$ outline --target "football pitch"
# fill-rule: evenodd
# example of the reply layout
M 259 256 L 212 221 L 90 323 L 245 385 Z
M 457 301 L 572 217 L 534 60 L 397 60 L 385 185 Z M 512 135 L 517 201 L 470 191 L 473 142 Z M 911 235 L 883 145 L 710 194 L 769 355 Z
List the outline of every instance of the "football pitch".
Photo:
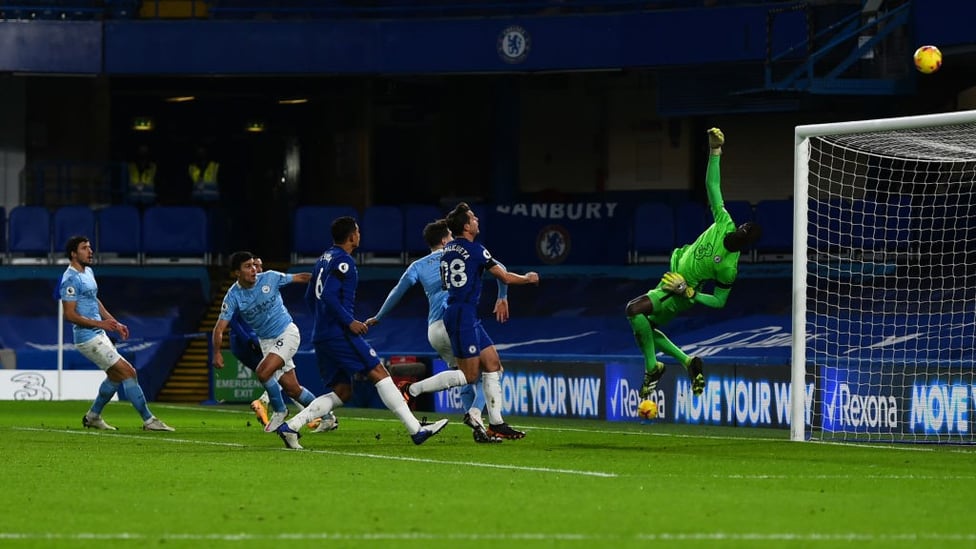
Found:
M 339 409 L 340 429 L 330 433 L 303 433 L 304 451 L 286 450 L 276 435 L 265 434 L 246 406 L 150 405 L 155 413 L 178 431 L 171 433 L 144 433 L 138 416 L 127 403 L 111 403 L 102 416 L 119 431 L 89 431 L 80 426 L 88 402 L 0 401 L 0 452 L 4 481 L 0 509 L 0 544 L 4 547 L 383 547 L 449 548 L 508 547 L 976 547 L 976 527 L 971 515 L 976 501 L 976 449 L 967 447 L 790 443 L 787 431 L 512 417 L 510 423 L 527 431 L 526 439 L 478 446 L 458 417 L 423 446 L 415 446 L 392 415 L 384 410 Z

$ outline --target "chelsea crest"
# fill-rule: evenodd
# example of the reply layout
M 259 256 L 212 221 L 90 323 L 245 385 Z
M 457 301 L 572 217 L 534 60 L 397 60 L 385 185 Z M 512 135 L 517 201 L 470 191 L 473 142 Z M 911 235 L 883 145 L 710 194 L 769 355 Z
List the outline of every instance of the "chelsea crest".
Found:
M 500 33 L 497 42 L 497 51 L 501 59 L 507 63 L 513 64 L 517 64 L 522 62 L 526 59 L 531 48 L 531 39 L 529 34 L 522 26 L 509 26 Z

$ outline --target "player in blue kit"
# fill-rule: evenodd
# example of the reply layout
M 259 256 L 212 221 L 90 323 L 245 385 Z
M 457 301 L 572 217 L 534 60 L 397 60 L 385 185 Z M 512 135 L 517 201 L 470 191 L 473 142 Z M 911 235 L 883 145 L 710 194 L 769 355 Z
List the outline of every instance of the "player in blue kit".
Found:
M 396 306 L 409 289 L 417 283 L 421 284 L 427 296 L 429 305 L 428 320 L 428 342 L 450 368 L 457 369 L 457 364 L 443 320 L 448 294 L 441 279 L 440 262 L 444 247 L 453 237 L 445 219 L 441 219 L 428 224 L 423 231 L 425 241 L 431 249 L 431 253 L 411 263 L 388 295 L 377 314 L 365 322 L 370 328 L 377 323 Z M 464 423 L 472 428 L 474 441 L 480 443 L 501 442 L 502 439 L 488 435 L 482 421 L 481 412 L 486 403 L 480 381 L 476 383 L 463 385 L 460 391 L 460 397 L 465 410 Z M 498 296 L 494 310 L 498 322 L 507 322 L 509 312 L 507 294 L 507 285 L 498 280 Z
M 251 252 L 240 251 L 230 255 L 231 270 L 238 272 L 238 280 L 228 289 L 222 302 L 221 311 L 212 333 L 213 349 L 221 349 L 223 333 L 238 310 L 241 318 L 258 336 L 263 357 L 255 369 L 257 377 L 267 391 L 273 412 L 265 428 L 266 432 L 274 432 L 287 416 L 287 410 L 282 395 L 282 384 L 290 396 L 298 402 L 306 405 L 314 399 L 314 395 L 299 384 L 294 373 L 295 364 L 292 359 L 300 344 L 300 333 L 291 316 L 284 305 L 280 292 L 281 287 L 292 282 L 307 283 L 310 279 L 310 273 L 287 274 L 272 270 L 257 273 Z M 214 367 L 219 369 L 224 367 L 223 357 L 220 352 L 215 352 L 213 358 Z
M 116 320 L 104 306 L 97 296 L 98 286 L 91 268 L 93 253 L 89 239 L 84 236 L 73 236 L 66 242 L 66 254 L 70 264 L 62 275 L 59 290 L 65 320 L 73 324 L 74 347 L 84 356 L 105 372 L 106 376 L 90 409 L 81 420 L 84 427 L 105 430 L 117 430 L 117 428 L 105 422 L 100 414 L 121 386 L 127 398 L 143 419 L 143 429 L 149 431 L 171 431 L 175 430 L 154 416 L 149 409 L 143 390 L 137 381 L 137 370 L 117 352 L 116 347 L 108 337 L 106 331 L 116 332 L 124 340 L 128 338 L 129 331 L 126 325 Z
M 477 307 L 481 296 L 483 275 L 485 270 L 508 285 L 539 284 L 539 275 L 533 271 L 522 275 L 508 272 L 481 244 L 474 242 L 480 231 L 479 220 L 467 204 L 462 202 L 447 215 L 446 221 L 455 239 L 446 245 L 440 263 L 442 283 L 448 294 L 447 304 L 444 314 L 444 322 L 458 366 L 458 370 L 448 370 L 401 388 L 405 399 L 461 385 L 475 383 L 481 374 L 489 419 L 487 435 L 520 440 L 526 433 L 511 428 L 502 418 L 501 363 L 494 345 L 477 316 Z
M 322 416 L 343 405 L 352 395 L 351 377 L 358 373 L 365 374 L 373 383 L 382 401 L 403 423 L 415 444 L 421 444 L 443 429 L 449 420 L 443 419 L 429 425 L 421 425 L 399 393 L 383 363 L 363 336 L 368 332 L 368 326 L 354 317 L 355 300 L 358 283 L 358 269 L 351 254 L 360 244 L 361 235 L 355 218 L 344 216 L 333 220 L 331 231 L 334 245 L 323 253 L 314 266 L 312 275 L 315 282 L 308 289 L 305 297 L 313 312 L 313 344 L 320 372 L 326 387 L 332 387 L 331 391 L 317 398 L 304 410 L 279 427 L 277 432 L 288 448 L 301 449 L 299 429 L 310 419 Z

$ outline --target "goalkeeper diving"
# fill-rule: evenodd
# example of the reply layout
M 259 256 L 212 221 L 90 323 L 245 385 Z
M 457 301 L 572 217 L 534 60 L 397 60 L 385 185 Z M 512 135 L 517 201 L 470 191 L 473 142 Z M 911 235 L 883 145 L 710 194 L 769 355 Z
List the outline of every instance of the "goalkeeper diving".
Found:
M 761 227 L 749 221 L 737 227 L 729 214 L 725 209 L 720 187 L 720 164 L 724 135 L 718 127 L 707 130 L 710 151 L 706 171 L 706 186 L 709 203 L 714 221 L 693 243 L 678 248 L 672 253 L 669 272 L 665 273 L 658 285 L 646 293 L 631 300 L 626 307 L 626 314 L 644 358 L 645 370 L 640 396 L 645 399 L 657 385 L 665 371 L 665 366 L 655 358 L 659 350 L 676 359 L 687 371 L 691 380 L 692 392 L 698 396 L 704 389 L 703 361 L 698 357 L 690 357 L 666 337 L 660 328 L 681 312 L 689 309 L 697 303 L 717 309 L 725 306 L 736 276 L 740 252 L 754 244 L 761 237 Z M 714 281 L 713 294 L 702 293 L 701 289 L 707 281 Z

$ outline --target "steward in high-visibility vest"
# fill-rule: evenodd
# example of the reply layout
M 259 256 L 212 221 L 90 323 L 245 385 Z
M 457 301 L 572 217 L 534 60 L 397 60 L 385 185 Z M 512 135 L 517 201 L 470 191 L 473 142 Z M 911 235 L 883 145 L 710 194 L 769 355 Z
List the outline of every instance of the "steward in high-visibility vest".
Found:
M 129 203 L 140 205 L 147 205 L 155 203 L 157 197 L 155 187 L 155 180 L 157 168 L 156 164 L 150 161 L 141 160 L 129 163 L 128 168 L 129 181 L 128 182 L 127 197 Z
M 192 199 L 196 202 L 216 202 L 219 198 L 218 174 L 219 166 L 217 162 L 205 159 L 205 153 L 198 153 L 201 157 L 198 161 L 191 163 L 188 168 L 188 172 L 192 183 Z

